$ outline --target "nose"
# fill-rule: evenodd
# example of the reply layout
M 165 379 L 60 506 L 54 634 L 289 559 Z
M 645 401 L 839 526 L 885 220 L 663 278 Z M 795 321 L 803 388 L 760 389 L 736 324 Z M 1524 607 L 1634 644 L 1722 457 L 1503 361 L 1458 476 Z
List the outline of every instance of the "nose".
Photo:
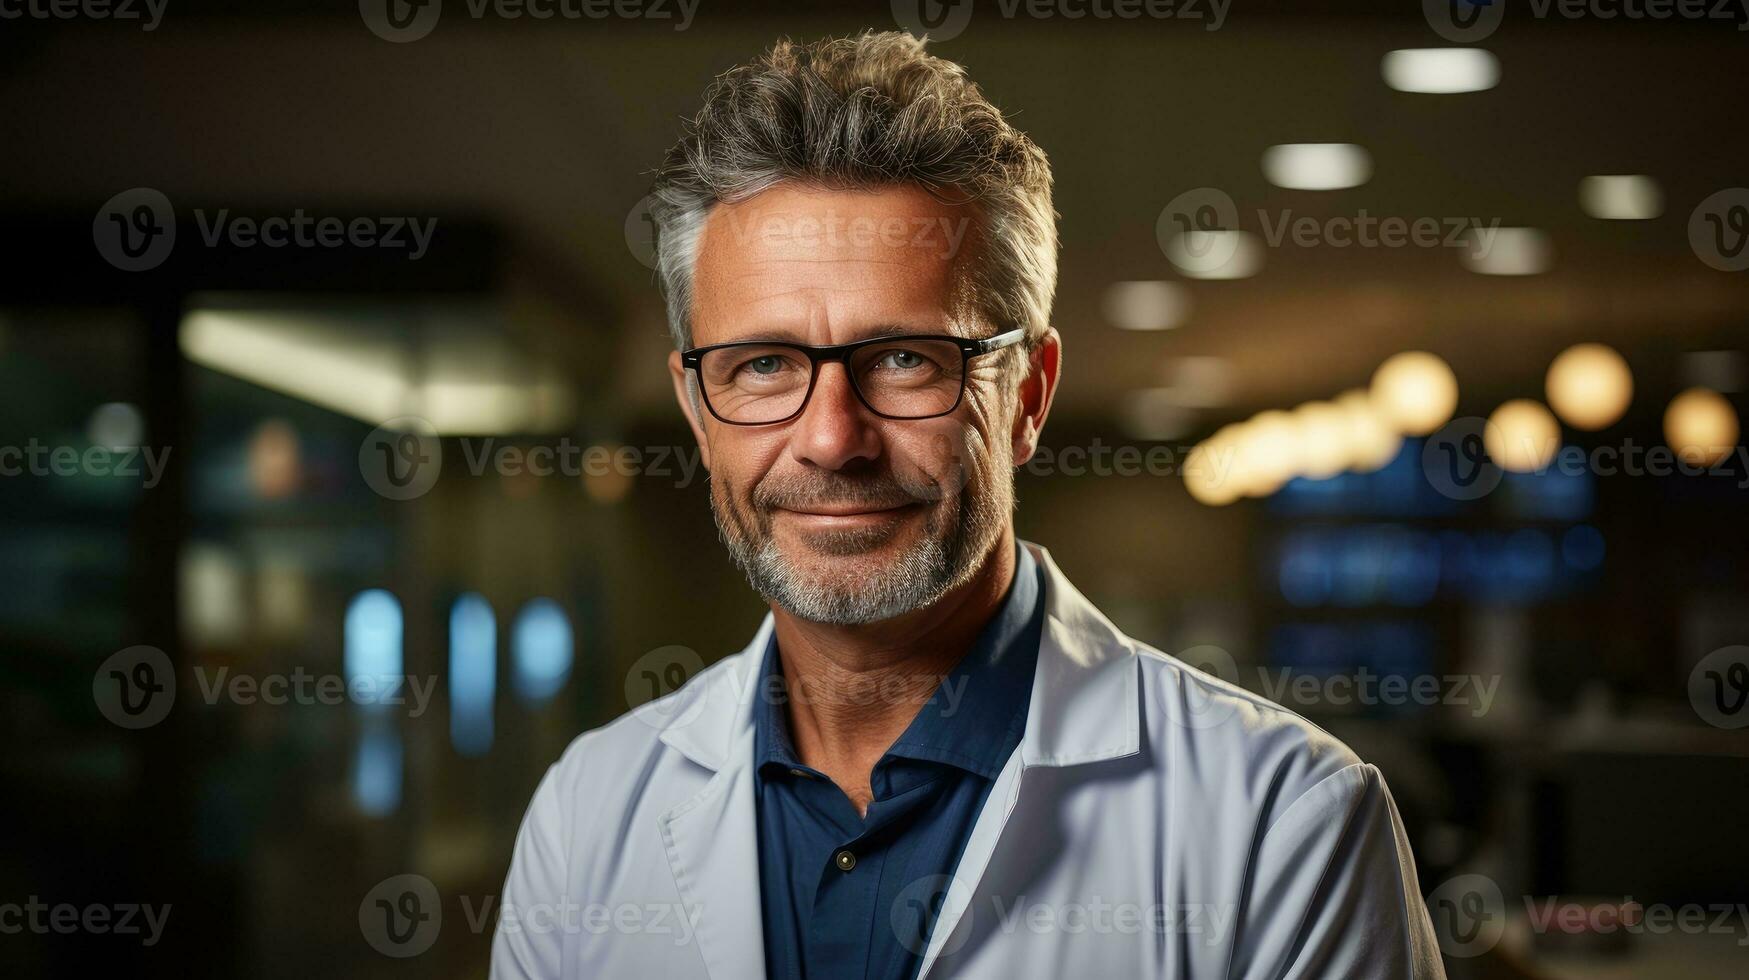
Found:
M 831 470 L 840 470 L 858 461 L 876 460 L 881 452 L 880 434 L 874 424 L 874 419 L 853 389 L 845 366 L 840 363 L 821 364 L 813 391 L 803 412 L 794 422 L 789 443 L 789 454 L 798 461 Z

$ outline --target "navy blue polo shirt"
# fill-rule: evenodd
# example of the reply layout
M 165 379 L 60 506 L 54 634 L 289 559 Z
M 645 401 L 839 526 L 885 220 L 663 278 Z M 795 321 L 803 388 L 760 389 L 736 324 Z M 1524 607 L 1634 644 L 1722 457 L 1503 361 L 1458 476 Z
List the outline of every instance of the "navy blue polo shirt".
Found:
M 800 763 L 791 741 L 775 632 L 766 650 L 756 715 L 755 754 L 760 877 L 767 976 L 773 980 L 909 980 L 917 974 L 947 877 L 953 873 L 988 793 L 1023 736 L 1044 617 L 1043 573 L 1025 547 L 1017 545 L 1016 576 L 1002 604 L 966 654 L 870 773 L 873 799 L 864 818 L 829 777 Z

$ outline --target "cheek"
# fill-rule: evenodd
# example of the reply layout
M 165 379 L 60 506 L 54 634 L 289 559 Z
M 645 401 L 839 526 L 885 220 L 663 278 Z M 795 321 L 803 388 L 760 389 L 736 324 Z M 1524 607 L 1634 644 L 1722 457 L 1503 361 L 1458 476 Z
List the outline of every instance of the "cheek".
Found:
M 735 430 L 726 426 L 719 426 L 711 433 L 712 457 L 711 478 L 714 493 L 721 493 L 732 499 L 745 499 L 771 468 L 781 453 L 781 441 Z
M 903 467 L 901 475 L 923 480 L 938 487 L 942 498 L 951 498 L 971 487 L 985 486 L 990 482 L 989 470 L 994 466 L 992 447 L 987 434 L 976 427 L 960 422 L 949 426 L 911 433 L 901 442 L 894 443 L 895 467 Z

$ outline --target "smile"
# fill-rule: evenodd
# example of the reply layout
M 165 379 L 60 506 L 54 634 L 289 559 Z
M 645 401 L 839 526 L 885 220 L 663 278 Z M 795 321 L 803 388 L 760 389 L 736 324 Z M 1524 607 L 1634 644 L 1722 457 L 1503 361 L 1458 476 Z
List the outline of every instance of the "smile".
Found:
M 870 508 L 866 505 L 811 505 L 806 510 L 782 508 L 777 508 L 777 513 L 811 527 L 828 528 L 843 528 L 872 525 L 896 520 L 910 513 L 922 505 L 913 502 L 889 507 Z

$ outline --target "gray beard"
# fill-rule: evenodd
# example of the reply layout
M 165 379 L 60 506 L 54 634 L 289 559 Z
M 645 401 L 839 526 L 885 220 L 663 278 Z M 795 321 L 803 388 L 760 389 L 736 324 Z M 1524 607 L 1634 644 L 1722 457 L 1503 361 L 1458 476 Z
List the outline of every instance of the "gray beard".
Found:
M 989 492 L 973 493 L 969 484 L 963 489 L 947 529 L 938 511 L 929 514 L 921 541 L 876 574 L 843 581 L 818 581 L 805 578 L 783 555 L 772 537 L 769 516 L 763 511 L 755 520 L 757 527 L 749 527 L 732 508 L 712 496 L 712 509 L 723 544 L 757 593 L 800 619 L 825 625 L 860 625 L 886 620 L 930 605 L 972 577 L 1000 528 L 1000 511 Z M 884 528 L 817 536 L 812 540 L 823 552 L 851 557 L 865 552 L 887 533 Z

